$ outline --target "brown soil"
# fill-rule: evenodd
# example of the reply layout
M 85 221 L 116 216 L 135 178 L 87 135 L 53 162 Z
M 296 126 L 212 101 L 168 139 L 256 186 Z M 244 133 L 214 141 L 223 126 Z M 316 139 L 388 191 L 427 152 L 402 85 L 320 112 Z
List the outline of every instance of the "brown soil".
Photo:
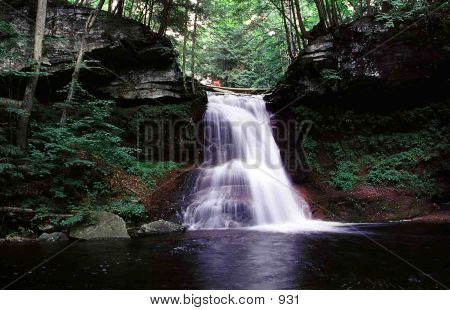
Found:
M 345 191 L 337 190 L 329 186 L 315 182 L 308 182 L 303 185 L 296 186 L 299 192 L 306 200 L 310 206 L 313 218 L 327 220 L 332 220 L 344 222 L 369 222 L 395 220 L 418 218 L 427 215 L 424 219 L 442 221 L 446 216 L 441 215 L 431 216 L 441 210 L 445 210 L 446 206 L 435 204 L 425 199 L 417 199 L 415 193 L 410 191 L 402 191 L 395 188 L 358 184 L 352 191 Z
M 413 221 L 419 222 L 423 222 L 442 223 L 450 223 L 450 210 L 445 210 L 447 211 L 440 211 L 425 215 L 412 218 Z
M 176 193 L 179 189 L 185 175 L 192 170 L 192 167 L 188 166 L 167 172 L 163 178 L 156 180 L 156 185 L 154 189 L 149 188 L 137 177 L 129 174 L 125 171 L 121 169 L 115 169 L 110 180 L 112 186 L 122 192 L 126 192 L 134 196 L 140 202 L 145 206 L 148 219 L 154 220 L 159 219 L 170 219 L 177 213 L 174 206 L 176 197 Z

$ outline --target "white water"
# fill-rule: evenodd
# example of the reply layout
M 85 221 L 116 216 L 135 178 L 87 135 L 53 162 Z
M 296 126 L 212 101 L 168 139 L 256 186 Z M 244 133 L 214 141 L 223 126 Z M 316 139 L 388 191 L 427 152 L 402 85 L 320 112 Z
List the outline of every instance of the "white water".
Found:
M 270 124 L 270 118 L 263 99 L 259 96 L 216 95 L 209 93 L 207 110 L 204 116 L 205 135 L 204 162 L 200 169 L 192 200 L 184 215 L 184 222 L 192 229 L 209 229 L 243 227 L 292 227 L 310 230 L 316 221 L 311 221 L 308 206 L 304 199 L 294 189 L 283 167 L 279 149 L 275 142 Z

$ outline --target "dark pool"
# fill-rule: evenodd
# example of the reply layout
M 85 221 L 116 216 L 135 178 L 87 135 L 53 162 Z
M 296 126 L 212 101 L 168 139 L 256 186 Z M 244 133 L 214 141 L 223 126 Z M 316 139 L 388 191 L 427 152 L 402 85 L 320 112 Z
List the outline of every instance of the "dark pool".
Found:
M 191 231 L 184 234 L 153 237 L 128 241 L 100 241 L 78 242 L 12 285 L 7 289 L 420 289 L 440 289 L 450 286 L 450 224 L 422 224 L 404 223 L 400 224 L 360 225 L 345 233 L 318 232 L 312 233 L 278 233 L 240 230 L 204 231 Z M 56 244 L 0 245 L 0 285 L 3 287 L 70 244 L 65 242 Z

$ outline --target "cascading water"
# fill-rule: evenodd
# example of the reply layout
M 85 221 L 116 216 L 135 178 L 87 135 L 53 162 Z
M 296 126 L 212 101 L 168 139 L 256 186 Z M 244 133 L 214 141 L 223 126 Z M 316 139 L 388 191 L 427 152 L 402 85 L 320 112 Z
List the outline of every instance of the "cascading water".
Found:
M 184 223 L 194 229 L 207 229 L 276 224 L 289 224 L 300 225 L 308 221 L 310 216 L 306 202 L 292 189 L 290 181 L 283 167 L 279 151 L 272 134 L 269 115 L 264 102 L 261 96 L 216 95 L 209 93 L 207 110 L 204 116 L 205 136 L 204 163 L 202 164 L 191 201 L 184 214 Z

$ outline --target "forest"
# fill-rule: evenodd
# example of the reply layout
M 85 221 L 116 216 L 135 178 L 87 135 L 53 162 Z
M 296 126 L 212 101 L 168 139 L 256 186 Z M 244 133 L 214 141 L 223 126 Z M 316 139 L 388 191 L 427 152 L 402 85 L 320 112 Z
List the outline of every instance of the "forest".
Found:
M 286 217 L 308 222 L 308 230 L 315 222 L 378 223 L 409 221 L 416 223 L 448 223 L 450 219 L 449 107 L 450 37 L 449 3 L 442 0 L 39 0 L 0 0 L 0 243 L 26 244 L 41 241 L 66 241 L 116 238 L 131 239 L 159 235 L 164 233 L 255 226 L 274 223 L 272 219 Z M 243 151 L 256 149 L 282 163 L 284 172 L 279 175 L 262 164 L 258 175 L 234 165 Z M 264 125 L 262 132 L 270 132 L 270 145 L 257 144 L 264 138 L 220 131 L 232 128 L 232 117 L 243 123 L 257 116 Z M 329 287 L 378 288 L 370 283 L 352 279 L 354 286 L 332 281 Z M 204 192 L 214 195 L 215 190 L 221 191 L 214 203 L 218 211 L 206 208 Z M 222 155 L 232 172 L 216 174 Z M 285 213 L 257 208 L 270 202 L 277 211 L 287 205 Z M 419 288 L 440 287 L 421 278 Z M 317 288 L 327 288 L 325 273 Z M 400 282 L 394 284 L 408 288 L 414 284 Z M 215 183 L 221 189 L 201 188 Z M 207 145 L 217 138 L 223 145 Z M 229 194 L 237 185 L 243 192 Z M 436 242 L 437 253 L 445 253 Z M 279 185 L 268 180 L 277 177 Z M 297 197 L 287 201 L 293 191 Z

